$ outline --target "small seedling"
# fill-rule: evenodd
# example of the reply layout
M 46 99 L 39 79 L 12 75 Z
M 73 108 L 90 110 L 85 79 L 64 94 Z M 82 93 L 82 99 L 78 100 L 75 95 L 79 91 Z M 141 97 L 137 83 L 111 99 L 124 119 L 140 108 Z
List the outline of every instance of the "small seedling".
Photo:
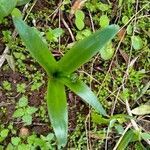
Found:
M 48 75 L 47 103 L 48 112 L 55 134 L 57 138 L 58 146 L 59 148 L 66 145 L 67 141 L 68 123 L 68 115 L 66 95 L 65 90 L 65 86 L 66 86 L 79 96 L 87 103 L 93 107 L 96 111 L 105 116 L 107 116 L 106 112 L 100 103 L 95 95 L 90 89 L 84 82 L 80 81 L 78 77 L 74 78 L 73 72 L 77 70 L 80 66 L 88 61 L 108 43 L 115 35 L 119 31 L 119 27 L 115 25 L 108 26 L 102 30 L 98 31 L 81 41 L 75 44 L 73 48 L 69 50 L 69 52 L 61 59 L 57 62 L 48 48 L 47 44 L 43 40 L 36 29 L 30 27 L 23 21 L 21 16 L 17 9 L 15 9 L 12 14 L 14 23 L 15 26 L 24 43 L 31 54 L 39 63 L 46 71 Z
M 25 93 L 25 89 L 26 87 L 25 83 L 20 83 L 22 84 L 17 84 L 17 92 L 21 93 Z
M 12 90 L 11 89 L 11 83 L 7 81 L 4 81 L 3 84 L 3 88 L 8 91 Z
M 37 108 L 28 106 L 28 99 L 25 97 L 21 97 L 19 100 L 18 105 L 17 103 L 17 108 L 13 115 L 14 118 L 21 118 L 25 124 L 26 125 L 30 125 L 32 122 L 32 116 L 37 110 Z

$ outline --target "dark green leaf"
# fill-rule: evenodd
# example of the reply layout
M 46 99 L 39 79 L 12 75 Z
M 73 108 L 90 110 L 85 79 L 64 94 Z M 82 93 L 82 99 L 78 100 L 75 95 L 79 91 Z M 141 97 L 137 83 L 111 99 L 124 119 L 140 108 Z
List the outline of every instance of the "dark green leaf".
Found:
M 117 150 L 124 150 L 132 140 L 133 137 L 134 139 L 134 132 L 132 130 L 128 130 L 130 131 L 127 131 L 125 135 L 123 137 L 117 148 Z
M 74 71 L 78 68 L 83 64 L 87 62 L 93 56 L 111 40 L 115 35 L 118 32 L 119 28 L 117 25 L 111 25 L 107 27 L 100 31 L 98 31 L 81 41 L 80 41 L 76 44 L 75 45 L 59 62 L 60 68 L 64 73 L 70 73 Z
M 20 17 L 17 17 L 13 16 L 13 20 L 16 28 L 22 39 L 28 49 L 33 57 L 37 60 L 42 67 L 46 70 L 49 75 L 54 72 L 55 72 L 57 64 L 53 56 L 49 50 L 46 43 L 43 41 L 38 32 L 38 31 L 33 28 L 29 27 Z
M 54 131 L 57 138 L 58 144 L 60 147 L 63 146 L 65 146 L 67 142 L 68 123 L 68 118 L 67 105 L 65 91 L 64 85 L 63 85 L 57 81 L 53 79 L 49 79 L 48 86 L 47 103 L 48 111 L 49 115 Z
M 10 14 L 15 7 L 17 2 L 17 0 L 0 0 L 0 22 L 3 18 L 4 17 L 5 17 Z
M 137 142 L 135 146 L 135 149 L 138 150 L 147 150 L 143 145 L 141 142 Z
M 87 103 L 93 107 L 97 111 L 101 114 L 106 116 L 106 113 L 104 109 L 93 92 L 91 90 L 86 84 L 78 80 L 76 81 L 70 80 L 72 79 L 63 78 L 61 79 L 63 83 L 67 86 L 75 93 L 79 96 Z

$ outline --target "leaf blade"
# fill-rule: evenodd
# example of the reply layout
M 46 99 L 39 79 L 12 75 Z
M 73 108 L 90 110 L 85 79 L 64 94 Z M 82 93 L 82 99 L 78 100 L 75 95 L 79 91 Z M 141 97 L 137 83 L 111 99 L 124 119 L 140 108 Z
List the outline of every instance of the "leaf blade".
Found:
M 115 35 L 118 32 L 119 28 L 117 25 L 111 25 L 101 30 L 100 30 L 96 32 L 88 37 L 79 42 L 67 53 L 65 55 L 58 63 L 63 72 L 71 73 L 81 66 L 83 64 L 86 62 L 93 56 L 102 48 L 106 45 L 106 43 L 110 41 Z
M 149 104 L 145 104 L 143 105 L 142 105 L 133 109 L 131 112 L 135 115 L 143 115 L 150 114 L 150 105 Z
M 4 0 L 0 0 L 0 20 L 4 19 L 2 18 L 5 17 L 10 14 L 15 7 L 17 2 L 17 0 L 6 0 L 8 1 Z
M 51 53 L 48 48 L 47 44 L 43 42 L 43 41 L 36 31 L 32 28 L 27 25 L 20 17 L 17 17 L 13 16 L 13 21 L 16 28 L 21 38 L 25 44 L 31 54 L 38 62 L 46 71 L 48 74 L 52 74 L 50 73 L 55 72 L 57 64 L 56 61 Z
M 55 80 L 50 80 L 49 78 L 48 87 L 47 102 L 47 106 L 50 119 L 56 136 L 58 141 L 58 144 L 61 148 L 61 146 L 65 146 L 67 142 L 68 123 L 68 119 L 67 104 L 66 100 L 65 89 L 64 85 Z
M 134 132 L 131 130 L 130 130 L 126 132 L 119 144 L 117 148 L 117 150 L 124 150 L 132 140 L 134 136 Z
M 62 78 L 64 79 L 61 79 L 64 84 L 68 87 L 75 93 L 83 99 L 84 101 L 85 102 L 89 104 L 101 114 L 105 116 L 107 115 L 106 112 L 99 101 L 98 100 L 96 96 L 95 95 L 86 84 L 78 80 L 76 82 L 72 82 L 72 81 L 66 78 Z

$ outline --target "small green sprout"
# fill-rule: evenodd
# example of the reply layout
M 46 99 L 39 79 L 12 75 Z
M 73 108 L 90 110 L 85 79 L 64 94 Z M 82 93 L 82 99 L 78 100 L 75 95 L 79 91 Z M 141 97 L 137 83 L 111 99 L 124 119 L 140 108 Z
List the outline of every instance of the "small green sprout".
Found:
M 82 65 L 90 60 L 96 53 L 101 52 L 101 49 L 115 36 L 119 29 L 118 25 L 112 25 L 108 26 L 102 30 L 97 31 L 93 34 L 86 38 L 78 42 L 74 45 L 72 49 L 67 53 L 57 62 L 48 48 L 47 44 L 43 40 L 43 39 L 37 30 L 28 26 L 22 19 L 20 16 L 16 15 L 16 12 L 18 15 L 18 10 L 15 9 L 12 14 L 14 24 L 19 34 L 27 48 L 31 54 L 47 72 L 48 77 L 47 100 L 47 104 L 48 112 L 57 140 L 58 148 L 64 147 L 67 143 L 68 125 L 68 117 L 67 102 L 65 90 L 65 86 L 66 86 L 79 96 L 87 103 L 93 107 L 96 111 L 105 116 L 107 116 L 105 109 L 103 108 L 98 99 L 95 95 L 85 83 L 79 80 L 78 76 L 73 76 L 73 72 L 75 72 Z

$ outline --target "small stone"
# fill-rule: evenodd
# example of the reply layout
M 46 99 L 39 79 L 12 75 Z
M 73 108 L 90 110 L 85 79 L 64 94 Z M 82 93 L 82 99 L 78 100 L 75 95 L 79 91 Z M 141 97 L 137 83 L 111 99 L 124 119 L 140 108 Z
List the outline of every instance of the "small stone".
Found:
M 29 134 L 29 129 L 24 127 L 23 126 L 20 130 L 19 136 L 23 138 L 27 137 Z

